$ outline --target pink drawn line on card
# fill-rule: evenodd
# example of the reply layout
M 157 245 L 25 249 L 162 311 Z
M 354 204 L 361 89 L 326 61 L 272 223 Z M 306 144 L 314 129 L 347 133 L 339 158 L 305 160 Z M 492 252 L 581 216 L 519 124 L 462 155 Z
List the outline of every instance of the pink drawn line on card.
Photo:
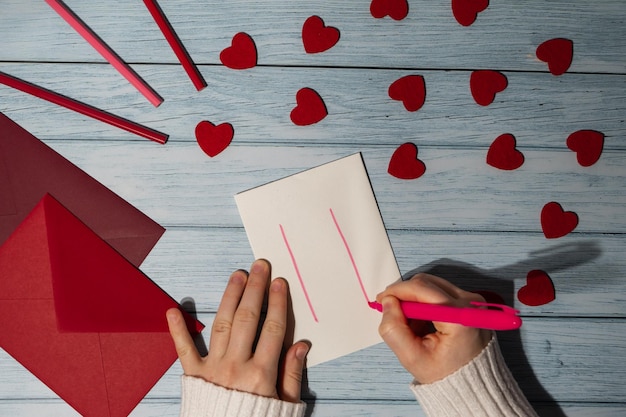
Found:
M 287 238 L 282 224 L 279 224 L 280 229 L 283 239 L 288 251 L 297 276 L 302 289 L 306 300 L 315 322 L 319 322 L 316 314 L 312 304 L 303 279 L 300 272 L 294 255 L 291 247 Z
M 342 240 L 348 254 L 360 286 L 362 292 L 367 302 L 369 303 L 369 299 L 363 283 L 362 279 L 355 261 L 351 250 L 347 241 L 340 227 L 332 208 L 329 209 L 329 210 L 337 230 Z
M 147 98 L 150 103 L 157 107 L 163 102 L 163 98 L 144 80 L 88 26 L 61 0 L 46 0 L 47 3 L 95 49 L 142 94 Z

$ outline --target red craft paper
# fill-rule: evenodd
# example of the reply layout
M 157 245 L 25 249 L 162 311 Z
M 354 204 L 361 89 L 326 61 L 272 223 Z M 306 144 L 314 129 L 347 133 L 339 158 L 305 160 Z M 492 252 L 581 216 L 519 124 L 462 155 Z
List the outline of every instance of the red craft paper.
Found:
M 198 144 L 205 153 L 211 157 L 215 157 L 229 146 L 234 136 L 234 130 L 232 125 L 228 123 L 224 123 L 216 125 L 208 121 L 202 121 L 197 124 L 195 131 L 195 134 Z
M 0 112 L 0 211 L 0 246 L 46 193 L 51 193 L 75 215 L 99 236 L 112 246 L 135 266 L 139 266 L 165 231 L 162 227 L 49 147 Z
M 526 285 L 519 289 L 517 295 L 519 301 L 528 306 L 538 306 L 547 304 L 555 299 L 555 290 L 553 282 L 547 273 L 541 270 L 532 270 L 527 274 Z
M 542 208 L 540 219 L 543 232 L 546 238 L 559 238 L 568 234 L 576 228 L 578 224 L 578 217 L 576 213 L 571 211 L 564 211 L 561 205 L 556 202 L 549 202 Z
M 416 145 L 410 142 L 408 143 L 404 143 L 395 150 L 390 160 L 388 167 L 388 173 L 396 178 L 410 180 L 419 178 L 425 173 L 426 167 L 424 163 L 418 158 L 418 149 Z
M 388 94 L 391 99 L 401 101 L 407 111 L 413 112 L 419 110 L 424 104 L 426 97 L 426 87 L 424 78 L 420 75 L 408 75 L 398 79 L 391 84 L 388 90 Z
M 372 0 L 370 6 L 370 11 L 371 15 L 375 18 L 384 18 L 385 16 L 389 16 L 395 20 L 403 20 L 408 14 L 408 10 L 409 6 L 407 0 Z
M 499 169 L 506 170 L 515 170 L 524 164 L 524 156 L 516 147 L 516 138 L 511 134 L 504 134 L 497 137 L 490 146 L 486 159 L 487 164 Z
M 330 26 L 326 26 L 322 18 L 315 15 L 307 18 L 302 27 L 302 40 L 305 51 L 310 54 L 323 52 L 331 48 L 339 41 L 340 33 L 337 28 Z
M 470 77 L 470 91 L 476 103 L 482 106 L 488 106 L 494 101 L 496 94 L 504 90 L 508 85 L 508 81 L 505 75 L 497 71 L 489 70 L 479 70 L 477 71 L 473 71 Z
M 173 363 L 177 356 L 167 330 L 165 310 L 179 305 L 50 195 L 46 195 L 0 248 L 0 291 L 3 295 L 0 305 L 0 346 L 80 413 L 92 417 L 126 417 Z M 184 313 L 190 330 L 195 333 L 203 329 L 203 325 Z
M 314 90 L 310 88 L 301 88 L 296 95 L 296 105 L 290 113 L 290 117 L 293 123 L 299 126 L 311 125 L 317 123 L 326 117 L 328 113 L 324 102 L 320 95 Z
M 556 38 L 545 41 L 536 48 L 536 55 L 538 59 L 547 63 L 550 73 L 556 76 L 561 75 L 569 69 L 573 59 L 573 43 L 571 40 L 562 38 Z
M 486 9 L 489 5 L 489 0 L 452 0 L 451 3 L 452 12 L 457 22 L 463 26 L 469 26 L 473 24 L 477 18 L 478 14 Z
M 566 144 L 568 148 L 576 153 L 578 163 L 582 166 L 588 167 L 596 163 L 602 154 L 604 142 L 604 133 L 593 130 L 579 130 L 569 135 L 566 141 Z
M 240 70 L 252 68 L 256 66 L 257 62 L 257 51 L 255 43 L 251 36 L 243 32 L 240 32 L 235 35 L 232 40 L 231 45 L 223 50 L 220 54 L 220 61 L 228 68 Z

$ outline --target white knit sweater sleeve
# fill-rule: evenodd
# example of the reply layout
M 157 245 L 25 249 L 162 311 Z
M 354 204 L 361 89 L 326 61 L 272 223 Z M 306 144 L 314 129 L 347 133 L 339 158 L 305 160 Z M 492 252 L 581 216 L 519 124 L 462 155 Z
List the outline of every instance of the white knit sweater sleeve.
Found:
M 182 375 L 182 397 L 180 417 L 303 417 L 307 405 L 303 402 L 293 403 L 228 389 L 209 383 L 203 379 Z
M 454 373 L 443 379 L 434 383 L 421 385 L 415 381 L 411 384 L 411 388 L 428 417 L 464 417 L 468 416 L 479 417 L 536 417 L 537 415 L 520 389 L 505 363 L 498 344 L 495 334 L 487 347 L 469 363 Z

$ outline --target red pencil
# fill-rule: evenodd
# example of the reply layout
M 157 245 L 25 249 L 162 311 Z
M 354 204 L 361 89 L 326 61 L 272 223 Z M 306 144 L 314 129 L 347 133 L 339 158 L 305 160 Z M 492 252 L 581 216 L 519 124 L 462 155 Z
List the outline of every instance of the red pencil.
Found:
M 206 82 L 176 33 L 156 0 L 143 0 L 146 6 L 179 60 L 197 90 L 200 91 L 207 86 Z
M 91 29 L 61 0 L 45 0 L 49 5 L 87 41 L 140 92 L 155 106 L 158 107 L 163 102 L 163 98 L 145 81 Z
M 168 135 L 137 123 L 133 122 L 60 94 L 1 72 L 0 73 L 0 83 L 69 109 L 128 131 L 135 134 L 152 140 L 162 144 L 167 143 Z

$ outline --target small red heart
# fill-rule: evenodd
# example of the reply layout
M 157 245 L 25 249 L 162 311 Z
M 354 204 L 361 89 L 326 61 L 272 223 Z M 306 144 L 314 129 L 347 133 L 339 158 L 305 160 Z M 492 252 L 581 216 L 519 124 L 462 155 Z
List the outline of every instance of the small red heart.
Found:
M 324 102 L 320 95 L 314 90 L 310 88 L 301 88 L 296 95 L 296 105 L 291 112 L 290 117 L 293 123 L 299 126 L 302 126 L 314 124 L 325 118 L 328 113 Z
M 388 94 L 391 99 L 402 101 L 406 110 L 413 112 L 419 110 L 424 104 L 426 96 L 426 88 L 423 76 L 417 75 L 409 75 L 398 79 L 391 84 L 388 90 Z
M 526 285 L 519 289 L 517 295 L 519 301 L 524 304 L 530 306 L 541 306 L 549 303 L 555 299 L 555 290 L 553 282 L 547 273 L 541 270 L 532 270 L 527 274 Z
M 523 154 L 518 150 L 516 148 L 516 138 L 511 134 L 502 134 L 495 139 L 488 150 L 486 160 L 487 164 L 499 169 L 506 170 L 514 170 L 523 165 L 525 159 Z
M 384 18 L 385 16 L 389 16 L 395 20 L 401 20 L 405 18 L 408 14 L 408 0 L 372 0 L 370 5 L 370 9 L 371 15 L 375 18 Z
M 581 166 L 588 167 L 596 163 L 599 159 L 602 153 L 604 142 L 604 134 L 594 130 L 579 130 L 569 135 L 566 141 L 566 144 L 568 148 L 576 153 L 578 162 Z
M 457 22 L 463 26 L 471 26 L 475 21 L 478 14 L 486 9 L 489 5 L 489 0 L 452 0 L 451 3 L 452 12 Z
M 569 69 L 573 59 L 573 43 L 571 40 L 562 38 L 555 38 L 544 42 L 537 47 L 536 51 L 536 55 L 538 59 L 547 63 L 550 73 L 556 76 L 561 75 Z
M 234 130 L 232 125 L 228 123 L 223 123 L 216 126 L 212 123 L 208 121 L 201 121 L 196 125 L 195 132 L 196 140 L 201 148 L 208 156 L 213 157 L 219 154 L 229 146 L 234 136 Z
M 508 81 L 505 75 L 497 71 L 489 70 L 480 70 L 476 71 L 473 71 L 470 77 L 470 87 L 471 93 L 476 103 L 482 106 L 487 106 L 494 101 L 496 94 L 506 89 L 508 85 Z
M 566 235 L 574 230 L 578 224 L 578 217 L 576 213 L 569 211 L 564 211 L 561 205 L 556 202 L 550 202 L 545 205 L 542 210 L 540 215 L 542 229 L 545 237 L 549 239 L 554 238 L 559 238 Z
M 233 38 L 230 47 L 225 48 L 220 54 L 220 60 L 226 67 L 239 70 L 252 68 L 256 66 L 257 62 L 257 51 L 255 43 L 251 36 L 243 32 L 239 32 Z
M 404 143 L 395 150 L 390 160 L 388 167 L 388 173 L 396 178 L 409 180 L 419 178 L 425 173 L 426 167 L 424 163 L 417 158 L 418 153 L 418 149 L 416 145 L 412 143 Z
M 305 51 L 310 54 L 323 52 L 333 47 L 338 41 L 340 37 L 340 33 L 337 28 L 325 25 L 323 19 L 315 15 L 307 18 L 302 27 L 302 39 Z

